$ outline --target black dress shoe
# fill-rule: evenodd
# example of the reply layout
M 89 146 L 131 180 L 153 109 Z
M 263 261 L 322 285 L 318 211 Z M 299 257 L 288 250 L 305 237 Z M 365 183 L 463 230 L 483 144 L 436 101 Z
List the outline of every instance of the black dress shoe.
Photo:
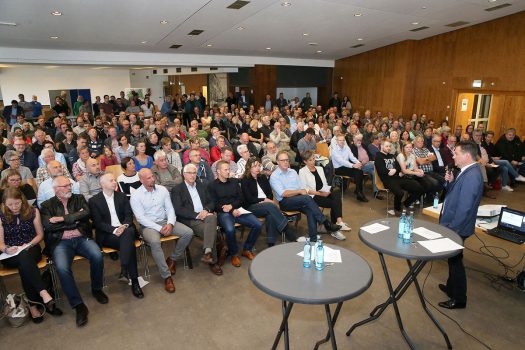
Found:
M 374 197 L 378 200 L 384 200 L 384 198 L 379 192 L 375 192 L 374 195 Z
M 363 193 L 357 193 L 357 200 L 363 202 L 368 202 L 368 200 L 364 195 Z
M 448 309 L 463 309 L 466 307 L 466 303 L 464 302 L 457 302 L 456 300 L 452 299 L 449 300 L 444 302 L 440 302 L 437 304 L 441 307 Z
M 336 224 L 334 224 L 329 220 L 325 220 L 323 223 L 323 224 L 325 228 L 328 232 L 335 232 L 340 230 L 341 228 L 341 226 Z
M 446 285 L 442 284 L 439 284 L 438 286 L 440 290 L 446 294 L 446 295 L 450 297 L 448 290 Z
M 42 323 L 44 319 L 43 315 L 41 315 L 37 317 L 31 317 L 32 322 L 36 324 Z
M 55 300 L 52 300 L 45 304 L 45 306 L 46 312 L 54 316 L 59 316 L 63 315 L 63 313 L 61 309 L 56 306 L 56 304 Z
M 76 313 L 76 323 L 77 327 L 81 327 L 88 323 L 88 313 L 89 313 L 88 309 L 84 303 L 80 304 L 75 307 Z
M 109 253 L 109 256 L 111 260 L 115 261 L 119 259 L 119 255 L 118 252 L 111 252 L 113 253 Z
M 131 288 L 132 292 L 132 293 L 135 297 L 140 299 L 144 298 L 144 295 L 142 290 L 138 282 L 132 282 Z
M 107 304 L 109 300 L 106 294 L 101 290 L 96 290 L 92 289 L 92 294 L 95 298 L 100 304 Z

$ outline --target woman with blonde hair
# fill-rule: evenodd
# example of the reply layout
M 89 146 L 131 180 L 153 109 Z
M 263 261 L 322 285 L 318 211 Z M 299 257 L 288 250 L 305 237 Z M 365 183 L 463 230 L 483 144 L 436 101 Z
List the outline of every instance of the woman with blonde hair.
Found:
M 22 183 L 22 179 L 20 174 L 17 170 L 9 168 L 5 170 L 2 174 L 4 175 L 0 183 L 0 200 L 4 191 L 9 188 L 16 188 L 20 190 L 25 197 L 27 201 L 34 202 L 36 198 L 36 194 L 34 188 L 30 184 L 26 183 Z

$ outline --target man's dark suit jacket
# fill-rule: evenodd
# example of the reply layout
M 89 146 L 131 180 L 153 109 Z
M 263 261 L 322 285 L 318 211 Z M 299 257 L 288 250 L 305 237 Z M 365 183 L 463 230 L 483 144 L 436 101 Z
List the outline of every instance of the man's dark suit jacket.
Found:
M 96 242 L 101 242 L 105 235 L 111 235 L 116 227 L 111 226 L 111 217 L 107 203 L 105 198 L 103 192 L 99 192 L 89 200 L 89 204 L 94 226 L 96 230 Z M 133 221 L 133 214 L 127 195 L 121 192 L 114 192 L 114 201 L 116 213 L 121 224 L 128 224 L 130 227 L 135 228 Z
M 483 179 L 480 166 L 476 163 L 464 171 L 464 173 L 458 173 L 453 182 L 447 184 L 447 192 L 440 217 L 439 223 L 455 232 L 465 239 L 474 233 L 478 207 L 483 193 Z
M 38 158 L 31 150 L 27 149 L 23 152 L 23 164 L 21 165 L 28 167 L 35 176 L 37 169 L 39 168 L 38 159 Z
M 183 222 L 189 220 L 195 220 L 198 213 L 194 211 L 194 204 L 185 182 L 184 180 L 182 183 L 175 186 L 171 192 L 171 198 L 177 218 Z M 198 193 L 204 210 L 209 212 L 213 212 L 214 205 L 206 189 L 206 185 L 198 181 L 196 183 Z

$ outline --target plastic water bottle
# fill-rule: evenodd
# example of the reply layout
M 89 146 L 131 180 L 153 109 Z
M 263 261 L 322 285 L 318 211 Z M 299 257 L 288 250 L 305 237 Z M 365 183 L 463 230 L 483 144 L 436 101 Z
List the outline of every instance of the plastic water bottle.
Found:
M 316 253 L 315 266 L 316 270 L 322 271 L 324 268 L 324 248 L 323 244 L 321 240 L 318 240 L 318 244 L 316 249 Z
M 311 256 L 315 258 L 317 253 L 317 249 L 318 245 L 321 240 L 321 236 L 319 235 L 317 235 L 317 237 L 316 242 L 315 242 L 311 252 Z
M 306 268 L 310 268 L 311 264 L 311 250 L 310 241 L 308 237 L 305 242 L 304 248 L 303 251 L 304 255 L 303 262 L 303 266 Z
M 433 208 L 436 209 L 438 208 L 439 201 L 438 192 L 436 192 L 434 197 L 433 204 Z
M 399 222 L 398 234 L 398 238 L 401 238 L 402 240 L 405 231 L 405 227 L 407 222 L 407 219 L 406 210 L 403 210 L 402 215 Z
M 405 244 L 411 243 L 411 241 L 413 229 L 414 214 L 413 211 L 410 211 L 410 214 L 406 221 L 405 230 L 403 236 L 403 243 L 407 243 Z

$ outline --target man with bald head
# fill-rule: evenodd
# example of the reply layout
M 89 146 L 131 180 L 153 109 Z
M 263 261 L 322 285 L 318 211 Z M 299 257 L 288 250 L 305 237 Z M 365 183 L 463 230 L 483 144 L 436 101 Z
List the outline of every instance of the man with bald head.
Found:
M 186 248 L 190 242 L 193 236 L 193 231 L 185 225 L 176 221 L 175 211 L 170 196 L 169 192 L 164 186 L 155 184 L 156 179 L 151 169 L 143 168 L 138 173 L 140 181 L 143 184 L 131 194 L 130 201 L 131 207 L 135 216 L 141 227 L 143 237 L 150 247 L 154 260 L 165 283 L 165 290 L 169 293 L 175 293 L 175 286 L 171 276 L 176 274 L 176 260 L 182 257 Z M 164 253 L 161 246 L 160 238 L 169 236 L 176 235 L 179 237 L 175 248 L 166 260 L 164 258 Z
M 145 297 L 138 283 L 138 276 L 136 250 L 135 246 L 136 228 L 133 222 L 133 215 L 129 201 L 125 193 L 119 192 L 114 192 L 117 184 L 113 174 L 110 173 L 100 176 L 100 184 L 102 191 L 95 195 L 89 200 L 89 204 L 96 232 L 96 241 L 100 247 L 106 247 L 120 251 L 121 271 L 119 279 L 127 284 L 129 278 L 131 281 L 131 286 L 132 294 L 139 299 Z
M 88 259 L 90 264 L 91 288 L 92 294 L 99 303 L 104 304 L 108 303 L 108 298 L 102 290 L 103 284 L 104 263 L 100 249 L 92 239 L 92 232 L 90 222 L 90 208 L 82 195 L 72 193 L 72 185 L 71 180 L 63 176 L 57 176 L 52 179 L 52 185 L 55 195 L 41 204 L 41 213 L 45 236 L 46 254 L 52 257 L 63 289 L 71 307 L 76 310 L 76 323 L 79 328 L 87 323 L 88 310 L 81 297 L 75 282 L 71 268 L 74 257 L 78 255 Z
M 49 178 L 42 182 L 38 187 L 37 203 L 39 208 L 43 202 L 49 199 L 55 195 L 55 192 L 53 188 L 53 180 L 57 177 L 66 175 L 63 170 L 62 164 L 59 161 L 53 160 L 47 164 L 47 169 L 49 176 Z M 72 187 L 72 192 L 75 194 L 79 194 L 79 184 L 71 179 L 69 179 Z
M 91 197 L 99 193 L 102 189 L 100 183 L 100 177 L 102 174 L 100 168 L 100 164 L 98 160 L 93 158 L 88 158 L 85 163 L 86 163 L 86 171 L 81 177 L 79 181 L 79 189 L 80 193 L 85 197 L 86 201 L 89 201 Z

